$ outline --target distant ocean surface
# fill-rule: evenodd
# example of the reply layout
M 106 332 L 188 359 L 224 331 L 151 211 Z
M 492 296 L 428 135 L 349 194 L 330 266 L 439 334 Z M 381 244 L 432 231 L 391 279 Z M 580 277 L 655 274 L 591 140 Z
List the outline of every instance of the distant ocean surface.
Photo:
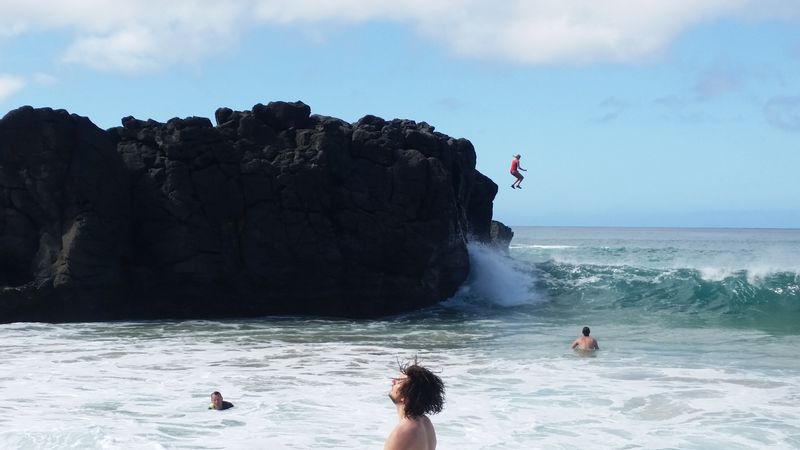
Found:
M 439 372 L 447 387 L 445 411 L 433 417 L 441 449 L 800 449 L 800 230 L 552 228 L 516 227 L 509 257 L 471 245 L 472 274 L 456 297 L 422 312 L 378 320 L 332 320 L 301 318 L 268 318 L 247 320 L 57 324 L 23 323 L 0 325 L 0 449 L 378 449 L 398 419 L 387 395 L 399 361 L 417 356 L 421 363 Z M 602 350 L 587 356 L 568 350 L 583 326 L 590 326 Z M 236 406 L 228 411 L 207 411 L 209 394 L 217 389 Z

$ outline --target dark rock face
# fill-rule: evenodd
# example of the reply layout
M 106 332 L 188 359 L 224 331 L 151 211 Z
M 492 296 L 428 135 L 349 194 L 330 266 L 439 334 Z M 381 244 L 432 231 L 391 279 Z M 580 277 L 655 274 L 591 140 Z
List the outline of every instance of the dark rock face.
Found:
M 0 122 L 0 321 L 33 320 L 51 321 L 79 319 L 87 314 L 104 318 L 107 311 L 115 311 L 124 305 L 124 299 L 113 294 L 125 283 L 125 260 L 130 251 L 129 227 L 130 219 L 129 191 L 127 171 L 107 133 L 94 126 L 88 119 L 69 114 L 65 111 L 24 107 L 7 114 Z
M 468 274 L 467 240 L 498 241 L 491 221 L 496 184 L 475 170 L 475 152 L 468 140 L 446 137 L 428 124 L 366 116 L 353 125 L 334 118 L 312 115 L 304 103 L 273 102 L 239 113 L 223 107 L 216 112 L 216 127 L 206 118 L 173 119 L 165 123 L 124 118 L 120 127 L 102 131 L 85 118 L 49 109 L 19 108 L 0 120 L 0 322 L 23 320 L 45 321 L 250 316 L 273 314 L 309 314 L 345 316 L 377 316 L 431 305 L 452 295 Z
M 513 230 L 509 227 L 500 222 L 492 220 L 490 230 L 490 244 L 496 249 L 507 253 L 511 241 L 514 235 Z

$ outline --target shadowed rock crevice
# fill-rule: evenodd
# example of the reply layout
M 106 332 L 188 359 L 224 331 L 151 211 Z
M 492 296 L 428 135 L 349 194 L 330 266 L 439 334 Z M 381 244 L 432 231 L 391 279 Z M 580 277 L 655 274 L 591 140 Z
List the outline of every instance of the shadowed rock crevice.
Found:
M 467 240 L 494 241 L 506 248 L 512 232 L 492 223 L 492 203 L 498 187 L 475 169 L 476 153 L 470 142 L 437 133 L 428 123 L 366 116 L 354 124 L 311 113 L 304 103 L 275 102 L 242 112 L 220 107 L 215 114 L 216 127 L 206 118 L 171 119 L 167 123 L 124 117 L 121 127 L 101 131 L 88 120 L 62 110 L 23 108 L 7 113 L 0 124 L 0 322 L 26 320 L 43 321 L 252 316 L 272 314 L 313 314 L 357 317 L 391 314 L 428 306 L 451 296 L 468 275 Z

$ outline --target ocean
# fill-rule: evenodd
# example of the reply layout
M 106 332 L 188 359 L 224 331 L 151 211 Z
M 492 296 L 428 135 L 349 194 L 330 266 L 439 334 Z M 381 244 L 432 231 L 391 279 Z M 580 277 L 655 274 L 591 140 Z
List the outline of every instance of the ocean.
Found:
M 568 228 L 517 227 L 508 256 L 471 244 L 472 274 L 459 293 L 444 303 L 419 312 L 377 320 L 350 320 L 294 317 L 215 321 L 170 321 L 60 324 L 22 323 L 0 325 L 0 449 L 379 449 L 398 419 L 387 394 L 399 363 L 413 358 L 440 374 L 447 388 L 444 412 L 432 417 L 441 449 L 798 449 L 800 441 L 800 230 Z M 568 349 L 584 325 L 590 327 L 602 350 L 587 355 Z M 225 411 L 207 411 L 210 392 L 218 390 L 236 407 Z

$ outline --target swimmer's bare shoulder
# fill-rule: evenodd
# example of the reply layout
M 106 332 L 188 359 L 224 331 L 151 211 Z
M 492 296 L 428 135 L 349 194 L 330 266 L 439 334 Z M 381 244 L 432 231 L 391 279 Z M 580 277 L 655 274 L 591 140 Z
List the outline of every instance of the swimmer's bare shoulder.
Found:
M 571 349 L 575 349 L 584 351 L 595 350 L 599 350 L 599 345 L 596 339 L 592 337 L 584 336 L 580 336 L 575 340 L 571 346 Z
M 423 416 L 416 419 L 405 419 L 400 422 L 390 434 L 385 443 L 384 450 L 399 450 L 403 449 L 426 450 L 432 450 L 436 448 L 436 438 L 434 429 L 432 423 L 428 417 Z

